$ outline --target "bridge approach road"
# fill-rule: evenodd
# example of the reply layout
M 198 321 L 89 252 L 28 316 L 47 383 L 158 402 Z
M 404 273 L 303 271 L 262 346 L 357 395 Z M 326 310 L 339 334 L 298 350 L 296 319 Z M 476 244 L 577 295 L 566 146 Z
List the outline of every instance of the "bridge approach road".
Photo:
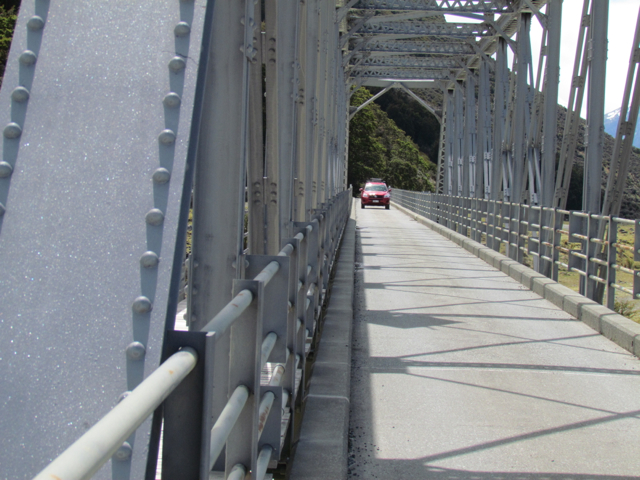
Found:
M 480 259 L 397 210 L 357 208 L 356 287 L 356 310 L 353 334 L 350 429 L 349 478 L 383 479 L 640 479 L 640 360 Z

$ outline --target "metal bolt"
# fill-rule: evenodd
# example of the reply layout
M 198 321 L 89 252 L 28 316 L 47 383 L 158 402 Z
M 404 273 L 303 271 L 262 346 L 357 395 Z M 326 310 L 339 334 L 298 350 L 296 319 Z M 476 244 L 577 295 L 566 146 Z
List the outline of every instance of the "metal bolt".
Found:
M 30 66 L 36 63 L 37 58 L 36 54 L 32 51 L 28 50 L 26 50 L 20 55 L 19 59 L 20 63 L 26 66 Z
M 178 73 L 185 69 L 186 68 L 186 64 L 183 58 L 179 57 L 176 56 L 170 60 L 169 65 L 170 70 L 174 72 L 174 73 Z
M 132 454 L 132 449 L 131 445 L 127 442 L 123 442 L 123 443 L 114 454 L 113 457 L 114 460 L 123 462 L 129 460 Z
M 179 22 L 174 29 L 174 34 L 179 37 L 185 36 L 189 34 L 190 32 L 190 26 L 188 23 L 184 22 Z
M 126 397 L 130 395 L 131 391 L 124 391 L 118 398 L 117 403 L 119 403 L 125 399 Z
M 152 209 L 146 214 L 145 219 L 148 224 L 155 226 L 161 225 L 163 223 L 164 219 L 164 215 L 162 211 L 156 208 Z
M 152 177 L 154 182 L 158 184 L 164 184 L 168 182 L 171 176 L 169 171 L 165 168 L 159 167 L 161 168 L 156 169 L 154 172 Z
M 161 143 L 165 145 L 171 145 L 175 143 L 176 137 L 175 133 L 173 131 L 169 129 L 164 129 L 160 134 L 158 138 L 160 143 Z
M 138 361 L 144 358 L 146 351 L 145 346 L 141 342 L 135 341 L 131 343 L 126 347 L 126 354 L 129 359 L 134 361 Z
M 0 163 L 0 178 L 6 178 L 10 176 L 11 176 L 13 169 L 9 163 L 3 161 L 1 162 Z
M 15 88 L 12 92 L 11 96 L 13 100 L 19 103 L 22 103 L 28 100 L 30 94 L 29 90 L 24 87 L 20 86 Z
M 176 108 L 180 106 L 181 102 L 181 98 L 178 94 L 174 92 L 171 92 L 165 96 L 163 100 L 163 103 L 166 107 L 171 108 Z
M 6 210 L 5 206 L 1 203 L 0 204 L 0 216 L 1 218 L 4 214 Z
M 44 28 L 44 20 L 39 16 L 35 15 L 29 19 L 27 23 L 27 27 L 32 31 L 36 31 L 40 30 Z
M 152 268 L 157 266 L 159 262 L 159 257 L 155 252 L 151 251 L 147 251 L 141 256 L 140 261 L 141 266 L 145 268 Z
M 17 123 L 13 122 L 10 122 L 4 129 L 3 133 L 6 138 L 10 139 L 14 139 L 20 137 L 22 133 L 22 129 L 21 128 Z
M 140 296 L 135 299 L 133 303 L 132 308 L 135 313 L 144 314 L 152 311 L 152 307 L 151 301 L 145 296 Z

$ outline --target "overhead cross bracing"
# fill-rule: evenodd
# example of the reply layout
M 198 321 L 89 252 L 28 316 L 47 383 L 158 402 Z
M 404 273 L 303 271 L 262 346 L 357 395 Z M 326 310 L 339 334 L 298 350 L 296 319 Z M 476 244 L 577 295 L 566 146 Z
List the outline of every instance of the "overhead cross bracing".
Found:
M 512 1 L 508 0 L 401 0 L 363 0 L 358 3 L 356 8 L 383 10 L 407 10 L 441 12 L 464 12 L 501 13 L 513 11 Z

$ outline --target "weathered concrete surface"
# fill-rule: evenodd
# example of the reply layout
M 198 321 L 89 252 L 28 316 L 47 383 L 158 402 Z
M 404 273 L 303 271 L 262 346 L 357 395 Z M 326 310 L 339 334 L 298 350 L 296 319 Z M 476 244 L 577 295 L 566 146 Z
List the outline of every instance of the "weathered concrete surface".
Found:
M 356 312 L 353 334 L 350 429 L 350 478 L 375 479 L 601 479 L 640 478 L 640 360 L 463 248 L 397 211 L 392 210 L 374 209 L 358 210 L 356 290 Z

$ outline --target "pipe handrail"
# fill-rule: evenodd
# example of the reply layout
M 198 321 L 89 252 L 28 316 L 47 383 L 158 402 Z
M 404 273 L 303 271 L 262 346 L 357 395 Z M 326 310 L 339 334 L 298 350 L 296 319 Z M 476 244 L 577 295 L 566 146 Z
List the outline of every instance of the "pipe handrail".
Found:
M 194 349 L 187 347 L 175 353 L 164 362 L 127 396 L 99 421 L 36 476 L 34 480 L 50 480 L 54 479 L 71 480 L 85 480 L 91 478 L 120 448 L 123 461 L 130 455 L 131 446 L 124 442 L 184 379 L 196 365 L 198 356 Z

